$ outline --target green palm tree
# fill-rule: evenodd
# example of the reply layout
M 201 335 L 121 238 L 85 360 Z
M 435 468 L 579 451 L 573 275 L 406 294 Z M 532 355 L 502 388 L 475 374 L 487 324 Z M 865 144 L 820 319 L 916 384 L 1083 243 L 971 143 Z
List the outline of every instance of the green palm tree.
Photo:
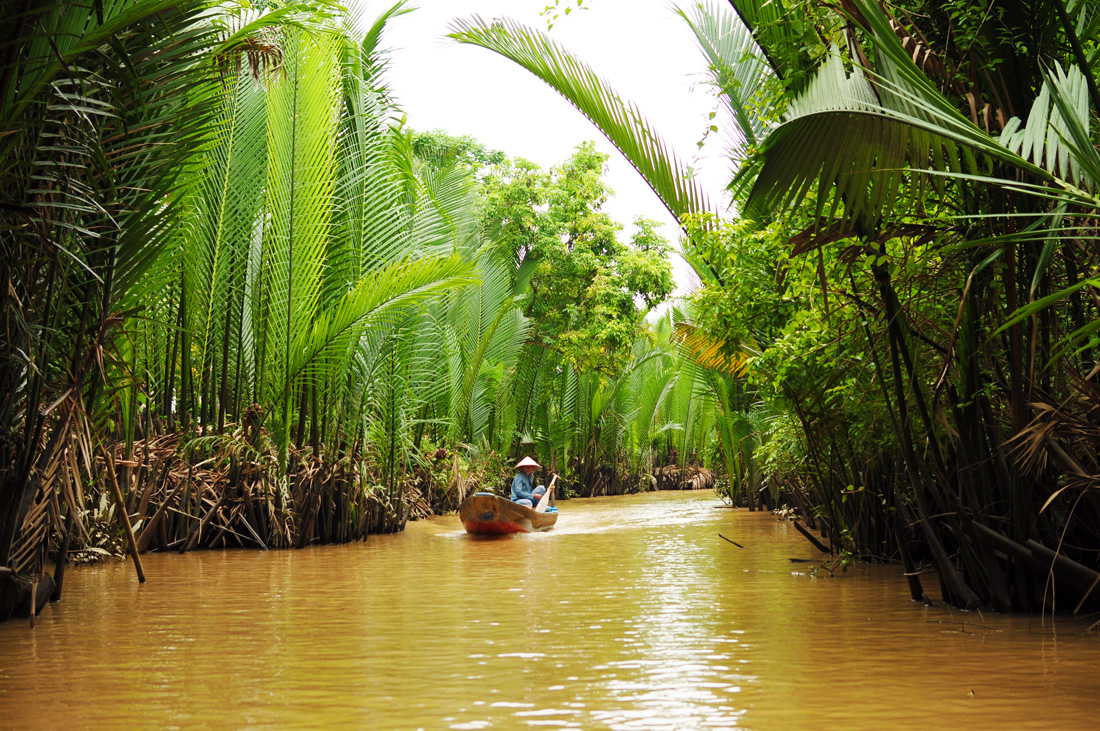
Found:
M 222 87 L 218 69 L 248 51 L 261 58 L 266 52 L 249 43 L 262 30 L 301 15 L 301 6 L 252 16 L 246 23 L 232 24 L 221 10 L 204 2 L 135 1 L 28 4 L 4 2 L 3 60 L 0 64 L 0 175 L 4 187 L 2 273 L 13 297 L 3 305 L 10 335 L 3 347 L 4 478 L 0 488 L 0 563 L 32 576 L 41 573 L 45 542 L 55 527 L 41 507 L 51 501 L 69 472 L 58 455 L 79 454 L 71 464 L 92 464 L 100 452 L 98 438 L 116 398 L 136 404 L 131 350 L 121 337 L 133 291 L 163 251 L 177 242 L 183 219 L 179 193 L 192 169 L 189 165 L 217 122 Z M 64 491 L 67 515 L 80 516 L 82 490 Z M 98 479 L 94 473 L 70 479 Z

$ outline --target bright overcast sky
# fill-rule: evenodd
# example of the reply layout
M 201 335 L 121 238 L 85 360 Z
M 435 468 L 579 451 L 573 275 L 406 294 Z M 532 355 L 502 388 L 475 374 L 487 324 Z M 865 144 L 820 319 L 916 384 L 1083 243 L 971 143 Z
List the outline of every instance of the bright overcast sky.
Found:
M 489 148 L 525 158 L 547 168 L 566 159 L 581 141 L 596 140 L 598 149 L 610 154 L 606 179 L 616 193 L 604 209 L 625 227 L 624 238 L 633 230 L 629 223 L 638 215 L 661 221 L 665 237 L 677 241 L 675 221 L 638 175 L 591 123 L 540 80 L 496 53 L 445 39 L 451 19 L 478 15 L 487 20 L 504 16 L 545 31 L 548 19 L 539 16 L 548 0 L 415 0 L 416 11 L 390 21 L 382 46 L 392 49 L 389 73 L 390 85 L 412 128 L 423 131 L 441 129 L 455 136 L 470 134 Z M 707 116 L 716 106 L 705 77 L 706 63 L 687 24 L 673 12 L 669 0 L 585 0 L 586 9 L 559 17 L 549 35 L 585 61 L 626 100 L 633 101 L 685 163 L 693 166 L 707 194 L 717 203 L 728 180 L 728 166 L 722 155 L 723 140 L 712 134 L 701 152 L 697 145 L 710 123 Z M 369 0 L 349 0 L 368 22 L 391 4 Z M 690 287 L 690 269 L 676 256 L 674 266 L 680 291 Z

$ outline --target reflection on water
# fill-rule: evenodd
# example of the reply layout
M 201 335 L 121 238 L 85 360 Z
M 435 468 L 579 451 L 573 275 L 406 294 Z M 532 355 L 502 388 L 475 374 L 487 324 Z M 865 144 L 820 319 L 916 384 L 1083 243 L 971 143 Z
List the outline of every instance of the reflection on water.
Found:
M 959 613 L 911 603 L 898 567 L 862 566 L 832 578 L 817 576 L 788 557 L 816 557 L 804 539 L 769 515 L 722 509 L 712 494 L 665 494 L 561 502 L 558 526 L 552 532 L 481 541 L 464 535 L 455 516 L 410 525 L 404 535 L 373 537 L 364 544 L 293 551 L 201 553 L 145 557 L 148 585 L 138 586 L 129 563 L 84 568 L 67 574 L 65 601 L 46 610 L 33 632 L 23 622 L 0 625 L 0 727 L 319 727 L 395 729 L 574 728 L 649 729 L 939 728 L 1094 728 L 1100 707 L 1100 643 L 1085 623 Z M 743 550 L 720 539 L 717 532 L 736 538 Z

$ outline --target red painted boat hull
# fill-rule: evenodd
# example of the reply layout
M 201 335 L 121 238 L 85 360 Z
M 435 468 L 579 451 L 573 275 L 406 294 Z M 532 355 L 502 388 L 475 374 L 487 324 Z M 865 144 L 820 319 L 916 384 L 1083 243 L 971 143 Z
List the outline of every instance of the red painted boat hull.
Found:
M 551 529 L 557 520 L 557 512 L 539 512 L 498 496 L 478 493 L 468 498 L 459 506 L 459 517 L 468 533 L 479 535 L 503 535 L 513 533 L 540 532 Z

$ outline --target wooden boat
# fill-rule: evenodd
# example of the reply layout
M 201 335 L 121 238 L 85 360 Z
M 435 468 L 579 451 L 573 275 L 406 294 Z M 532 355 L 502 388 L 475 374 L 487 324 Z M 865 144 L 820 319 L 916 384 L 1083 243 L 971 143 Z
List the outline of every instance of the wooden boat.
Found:
M 556 523 L 557 517 L 556 509 L 546 512 L 540 512 L 507 499 L 490 493 L 476 493 L 465 500 L 459 507 L 459 516 L 468 533 L 480 535 L 498 535 L 525 532 L 539 532 L 548 530 Z

